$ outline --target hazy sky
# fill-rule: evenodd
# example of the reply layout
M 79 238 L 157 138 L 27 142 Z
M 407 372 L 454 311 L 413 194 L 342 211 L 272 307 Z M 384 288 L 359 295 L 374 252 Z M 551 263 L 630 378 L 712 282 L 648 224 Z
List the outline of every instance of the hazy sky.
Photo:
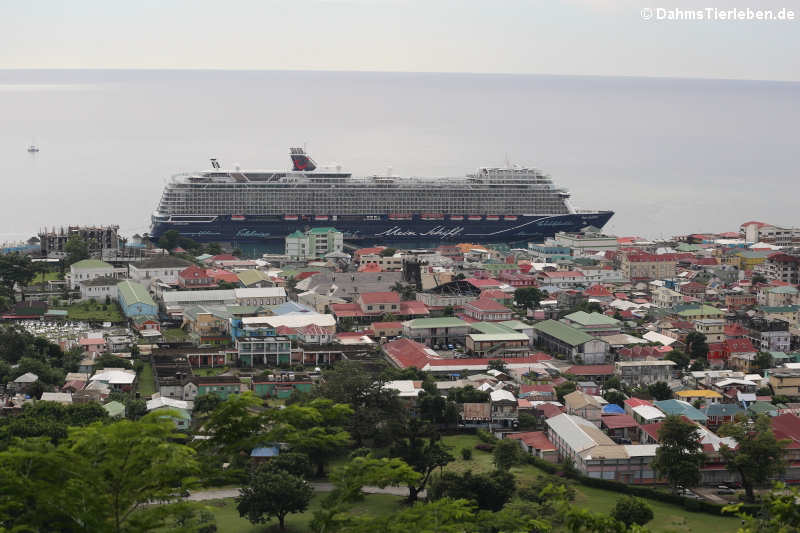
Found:
M 0 68 L 154 68 L 295 69 L 531 73 L 556 74 L 657 76 L 785 80 L 800 80 L 800 0 L 483 0 L 0 0 Z M 797 20 L 791 22 L 642 20 L 642 8 L 689 7 L 793 9 Z

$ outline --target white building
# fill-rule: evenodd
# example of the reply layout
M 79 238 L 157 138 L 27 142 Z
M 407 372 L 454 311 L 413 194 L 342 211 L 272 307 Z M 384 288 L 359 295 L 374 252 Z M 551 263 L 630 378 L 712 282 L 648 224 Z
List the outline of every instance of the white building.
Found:
M 234 295 L 237 304 L 245 306 L 253 306 L 278 305 L 287 302 L 286 290 L 282 287 L 265 287 L 263 288 L 242 288 L 234 289 Z
M 130 263 L 130 276 L 132 280 L 143 285 L 149 289 L 151 284 L 154 280 L 159 280 L 165 283 L 172 284 L 176 284 L 179 278 L 178 274 L 192 264 L 188 261 L 173 256 L 165 255 L 137 263 Z
M 92 299 L 99 302 L 103 302 L 107 297 L 111 300 L 116 301 L 118 297 L 117 284 L 121 281 L 114 277 L 101 276 L 90 280 L 84 281 L 80 283 L 81 300 L 88 300 Z
M 112 265 L 103 261 L 91 259 L 79 261 L 70 265 L 69 282 L 70 288 L 74 290 L 79 288 L 81 283 L 101 277 L 118 277 L 119 273 L 117 273 Z
M 331 227 L 313 228 L 304 233 L 297 231 L 285 237 L 285 254 L 291 260 L 301 261 L 306 260 L 321 259 L 331 252 L 343 252 L 343 233 Z
M 664 309 L 671 308 L 682 303 L 683 303 L 683 295 L 680 293 L 666 287 L 660 287 L 652 291 L 652 302 L 658 307 Z

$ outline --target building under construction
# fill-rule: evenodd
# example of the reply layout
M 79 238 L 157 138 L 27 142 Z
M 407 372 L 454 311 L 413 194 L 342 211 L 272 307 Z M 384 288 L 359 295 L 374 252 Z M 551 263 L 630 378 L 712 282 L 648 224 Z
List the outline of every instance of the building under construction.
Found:
M 119 226 L 115 225 L 108 226 L 72 226 L 49 229 L 45 228 L 39 233 L 41 256 L 46 257 L 62 257 L 66 255 L 66 244 L 70 237 L 79 236 L 87 243 L 90 254 L 102 254 L 103 250 L 119 248 L 120 239 L 118 234 Z

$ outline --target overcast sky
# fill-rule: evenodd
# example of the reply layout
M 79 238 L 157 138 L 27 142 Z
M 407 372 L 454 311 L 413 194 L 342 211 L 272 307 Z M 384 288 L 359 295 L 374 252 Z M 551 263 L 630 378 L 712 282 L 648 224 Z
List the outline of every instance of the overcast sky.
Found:
M 0 68 L 160 68 L 348 70 L 520 73 L 587 75 L 694 77 L 800 81 L 800 20 L 791 22 L 642 20 L 642 8 L 679 7 L 789 8 L 800 19 L 800 0 L 703 0 L 286 0 L 0 0 Z

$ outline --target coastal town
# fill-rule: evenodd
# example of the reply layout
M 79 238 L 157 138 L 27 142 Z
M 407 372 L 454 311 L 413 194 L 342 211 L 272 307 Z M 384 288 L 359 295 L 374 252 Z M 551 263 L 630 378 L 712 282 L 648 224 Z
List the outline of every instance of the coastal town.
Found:
M 513 249 L 507 245 L 449 242 L 426 248 L 351 243 L 332 225 L 286 235 L 284 252 L 253 255 L 215 243 L 202 245 L 169 231 L 154 244 L 145 236 L 122 237 L 115 226 L 53 228 L 2 252 L 0 270 L 3 291 L 0 354 L 0 447 L 11 448 L 15 438 L 51 435 L 31 427 L 33 418 L 53 416 L 41 406 L 55 403 L 62 410 L 94 408 L 92 420 L 165 419 L 190 441 L 223 442 L 216 451 L 219 463 L 205 467 L 204 487 L 243 483 L 223 470 L 221 457 L 235 446 L 237 455 L 224 461 L 240 468 L 306 452 L 321 476 L 328 465 L 354 450 L 385 450 L 408 438 L 409 428 L 393 429 L 387 415 L 412 425 L 425 422 L 429 446 L 437 445 L 445 458 L 430 463 L 400 452 L 375 456 L 404 459 L 426 481 L 364 481 L 362 485 L 395 486 L 396 494 L 413 499 L 456 491 L 458 475 L 493 460 L 501 471 L 505 452 L 515 469 L 570 476 L 592 488 L 664 498 L 699 513 L 720 514 L 726 505 L 764 501 L 774 483 L 800 483 L 800 230 L 749 220 L 733 231 L 717 234 L 697 233 L 660 241 L 606 234 L 592 226 Z M 260 430 L 229 443 L 235 403 L 254 413 L 285 412 L 322 399 L 347 405 L 355 419 L 329 423 L 350 434 L 334 451 L 314 451 L 303 431 L 266 437 Z M 368 399 L 351 397 L 349 386 L 396 401 L 390 416 Z M 321 413 L 311 426 L 326 426 L 328 414 Z M 676 449 L 696 463 L 669 458 Z

